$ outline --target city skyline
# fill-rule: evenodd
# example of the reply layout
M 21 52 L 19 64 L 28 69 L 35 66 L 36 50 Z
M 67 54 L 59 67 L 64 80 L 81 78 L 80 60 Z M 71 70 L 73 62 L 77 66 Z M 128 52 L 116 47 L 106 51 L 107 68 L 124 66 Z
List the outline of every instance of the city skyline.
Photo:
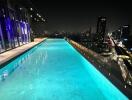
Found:
M 4 100 L 19 100 L 23 99 L 28 100 L 34 100 L 39 99 L 46 100 L 66 100 L 70 99 L 75 100 L 107 100 L 105 99 L 112 100 L 111 99 L 115 100 L 119 99 L 124 100 L 132 99 L 132 36 L 130 32 L 132 22 L 131 19 L 132 18 L 130 10 L 129 2 L 124 1 L 122 2 L 103 1 L 75 2 L 61 1 L 49 2 L 30 0 L 0 0 L 0 97 Z
M 92 28 L 92 32 L 96 32 L 96 26 L 98 16 L 105 16 L 107 19 L 107 31 L 110 32 L 111 32 L 117 29 L 118 27 L 129 24 L 132 25 L 131 16 L 130 6 L 129 2 L 126 1 L 125 3 L 120 1 L 120 2 L 99 1 L 85 2 L 54 2 L 50 3 L 48 2 L 44 2 L 40 0 L 34 1 L 36 0 L 31 0 L 33 4 L 42 14 L 47 20 L 47 25 L 46 29 L 52 31 L 72 31 L 76 32 L 80 31 L 84 31 L 88 29 L 90 27 Z

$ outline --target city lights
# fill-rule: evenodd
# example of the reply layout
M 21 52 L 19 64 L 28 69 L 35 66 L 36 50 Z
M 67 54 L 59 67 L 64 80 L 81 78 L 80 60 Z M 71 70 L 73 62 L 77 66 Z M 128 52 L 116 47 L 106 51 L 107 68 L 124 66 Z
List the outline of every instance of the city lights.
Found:
M 90 1 L 89 0 L 87 4 L 81 1 L 71 3 L 67 1 L 65 2 L 55 1 L 52 6 L 51 4 L 53 1 L 48 3 L 42 0 L 0 0 L 0 99 L 7 100 L 23 99 L 27 100 L 38 99 L 45 99 L 49 100 L 56 99 L 65 100 L 69 99 L 80 100 L 82 99 L 87 100 L 110 99 L 119 100 L 117 99 L 126 100 L 132 99 L 132 37 L 131 6 L 125 5 L 126 0 L 122 5 L 121 2 L 112 2 Z
M 33 8 L 30 8 L 31 11 L 33 11 Z
M 38 16 L 41 18 L 41 15 Z
M 22 8 L 19 9 L 22 10 Z

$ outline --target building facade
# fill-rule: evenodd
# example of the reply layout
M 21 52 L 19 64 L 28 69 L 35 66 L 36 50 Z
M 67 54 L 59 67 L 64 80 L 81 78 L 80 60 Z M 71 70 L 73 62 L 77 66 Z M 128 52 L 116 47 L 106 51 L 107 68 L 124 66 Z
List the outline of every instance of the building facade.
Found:
M 15 11 L 14 8 L 11 8 L 11 4 L 6 0 L 1 0 L 0 3 L 0 53 L 4 52 L 8 50 L 12 49 L 25 44 L 30 42 L 30 26 L 26 9 L 24 7 L 23 9 L 18 7 L 16 7 Z
M 93 46 L 97 47 L 95 49 L 96 52 L 101 53 L 105 51 L 106 48 L 107 50 L 107 44 L 105 42 L 106 28 L 106 17 L 102 16 L 99 16 L 97 22 L 97 26 L 96 37 L 94 38 L 95 44 L 94 42 L 95 45 Z
M 98 36 L 97 35 L 97 39 L 99 42 L 103 42 L 104 40 L 105 35 L 106 31 L 106 17 L 99 16 L 98 18 L 97 25 L 97 31 L 96 32 Z

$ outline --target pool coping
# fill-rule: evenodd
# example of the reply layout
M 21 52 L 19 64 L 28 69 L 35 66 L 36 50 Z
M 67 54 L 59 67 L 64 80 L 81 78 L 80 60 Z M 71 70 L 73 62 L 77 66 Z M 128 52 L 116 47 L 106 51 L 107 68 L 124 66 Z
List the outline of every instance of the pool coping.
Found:
M 6 65 L 13 61 L 13 60 L 17 58 L 23 54 L 27 52 L 37 45 L 41 43 L 47 39 L 48 38 L 43 38 L 39 41 L 37 41 L 31 42 L 20 47 L 16 48 L 14 48 L 19 50 L 21 48 L 22 49 L 22 47 L 26 45 L 31 45 L 29 44 L 33 43 L 35 44 L 31 44 L 33 45 L 28 48 L 24 49 L 18 52 L 16 50 L 16 54 L 14 55 L 12 55 L 5 60 L 5 59 L 1 61 L 0 62 L 0 69 L 4 67 Z M 13 49 L 9 51 L 6 52 L 8 52 L 15 50 Z M 3 53 L 1 53 L 0 55 L 4 54 L 5 53 L 7 53 L 5 52 Z
M 123 82 L 119 79 L 113 74 L 112 73 L 109 77 L 109 71 L 102 67 L 100 68 L 87 57 L 84 53 L 79 50 L 79 48 L 78 48 L 71 43 L 70 40 L 67 40 L 67 42 L 75 48 L 86 60 L 90 61 L 91 64 L 94 65 L 97 70 L 101 72 L 101 74 L 102 74 L 116 87 L 125 95 L 131 100 L 132 98 L 132 88 L 128 86 L 125 88 L 124 85 L 126 85 L 125 82 Z

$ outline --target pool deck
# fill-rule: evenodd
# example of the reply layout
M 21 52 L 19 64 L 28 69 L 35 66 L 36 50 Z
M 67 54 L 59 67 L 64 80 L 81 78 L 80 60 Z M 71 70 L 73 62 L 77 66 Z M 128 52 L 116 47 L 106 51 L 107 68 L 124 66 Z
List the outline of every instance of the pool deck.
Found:
M 16 48 L 5 52 L 1 54 L 0 55 L 0 65 L 1 65 L 16 57 L 26 51 L 38 44 L 46 39 L 47 38 L 37 38 L 33 40 L 35 41 L 33 42 L 31 42 L 22 46 Z

